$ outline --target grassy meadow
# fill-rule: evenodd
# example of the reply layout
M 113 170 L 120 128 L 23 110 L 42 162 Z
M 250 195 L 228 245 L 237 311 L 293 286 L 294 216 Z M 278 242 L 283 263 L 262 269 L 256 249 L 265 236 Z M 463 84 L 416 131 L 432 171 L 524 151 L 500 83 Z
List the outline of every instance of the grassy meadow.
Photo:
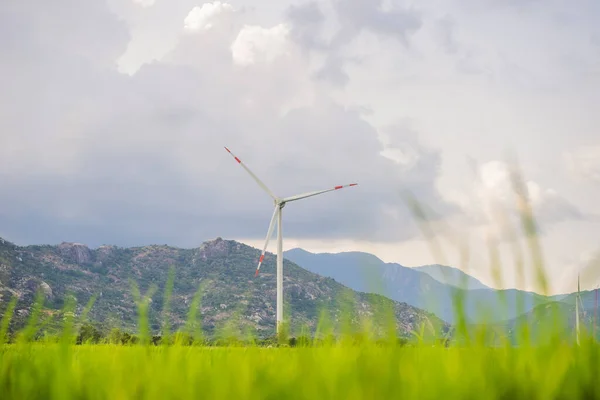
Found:
M 250 337 L 208 345 L 195 321 L 198 315 L 198 301 L 191 304 L 188 323 L 183 330 L 171 333 L 165 321 L 160 342 L 153 342 L 147 320 L 148 295 L 142 296 L 133 284 L 139 313 L 138 339 L 135 343 L 115 344 L 109 338 L 96 344 L 78 343 L 78 333 L 93 300 L 79 317 L 68 311 L 75 305 L 67 300 L 60 333 L 54 337 L 33 339 L 40 328 L 41 302 L 33 308 L 28 324 L 21 331 L 8 335 L 14 304 L 10 303 L 0 325 L 0 399 L 189 399 L 193 398 L 222 399 L 403 399 L 545 399 L 600 398 L 600 348 L 592 334 L 583 327 L 577 344 L 572 329 L 564 329 L 559 315 L 548 315 L 533 327 L 526 320 L 508 333 L 500 326 L 470 325 L 460 318 L 462 299 L 456 298 L 457 322 L 450 333 L 444 336 L 423 324 L 408 341 L 397 341 L 395 326 L 383 309 L 378 321 L 362 321 L 360 331 L 347 329 L 343 322 L 293 342 L 283 337 L 267 346 Z M 516 253 L 515 262 L 521 269 L 533 267 L 542 293 L 547 287 L 541 250 L 532 213 L 518 179 L 514 184 L 520 216 L 531 265 L 524 265 L 525 254 Z M 443 261 L 443 256 L 431 230 L 423 207 L 408 199 L 433 252 Z M 499 269 L 491 247 L 491 269 Z M 164 304 L 168 308 L 169 294 L 167 289 Z
M 336 346 L 289 348 L 162 346 L 126 346 L 102 345 L 62 346 L 58 344 L 11 345 L 2 348 L 0 366 L 0 391 L 3 399 L 186 399 L 190 398 L 305 399 L 360 399 L 409 398 L 421 399 L 458 398 L 515 399 L 600 398 L 600 390 L 597 383 L 599 347 L 586 344 L 578 348 L 566 345 L 537 348 L 466 348 L 373 346 Z

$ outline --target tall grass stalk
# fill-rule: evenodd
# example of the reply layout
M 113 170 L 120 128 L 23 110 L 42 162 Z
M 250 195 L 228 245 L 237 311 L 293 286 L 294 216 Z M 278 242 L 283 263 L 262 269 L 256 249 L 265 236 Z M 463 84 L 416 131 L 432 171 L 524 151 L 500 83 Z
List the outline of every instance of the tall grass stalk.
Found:
M 5 310 L 4 314 L 0 323 L 0 346 L 5 344 L 8 338 L 7 338 L 9 326 L 12 319 L 17 302 L 18 298 L 15 296 L 13 296 L 7 306 Z
M 171 339 L 170 334 L 170 323 L 169 319 L 170 315 L 170 305 L 173 289 L 175 277 L 175 267 L 171 265 L 169 271 L 164 293 L 163 308 L 163 320 L 161 340 L 162 340 L 163 344 L 169 344 Z

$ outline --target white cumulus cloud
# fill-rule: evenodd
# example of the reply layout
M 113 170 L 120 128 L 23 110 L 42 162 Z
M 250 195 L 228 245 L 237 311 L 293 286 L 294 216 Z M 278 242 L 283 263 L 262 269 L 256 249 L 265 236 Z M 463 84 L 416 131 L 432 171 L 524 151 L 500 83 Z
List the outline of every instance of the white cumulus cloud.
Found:
M 231 50 L 234 63 L 244 66 L 254 64 L 261 61 L 269 64 L 282 55 L 289 54 L 289 48 L 290 44 L 288 37 L 290 30 L 286 24 L 280 24 L 270 28 L 264 28 L 260 26 L 250 25 L 245 25 L 239 33 L 231 46 Z
M 487 232 L 498 239 L 507 237 L 508 229 L 515 229 L 518 225 L 517 197 L 513 187 L 510 166 L 504 162 L 495 160 L 481 164 L 476 171 L 477 175 L 472 191 L 455 200 L 462 208 L 465 214 L 474 221 L 476 225 L 485 227 Z M 582 219 L 583 215 L 580 210 L 554 189 L 545 187 L 532 180 L 527 180 L 525 184 L 528 198 L 537 222 L 542 229 L 549 224 L 565 221 Z
M 231 4 L 218 1 L 214 1 L 213 3 L 206 3 L 201 6 L 194 7 L 188 14 L 184 21 L 184 29 L 188 31 L 208 30 L 212 28 L 219 17 L 225 14 L 233 13 L 235 9 Z

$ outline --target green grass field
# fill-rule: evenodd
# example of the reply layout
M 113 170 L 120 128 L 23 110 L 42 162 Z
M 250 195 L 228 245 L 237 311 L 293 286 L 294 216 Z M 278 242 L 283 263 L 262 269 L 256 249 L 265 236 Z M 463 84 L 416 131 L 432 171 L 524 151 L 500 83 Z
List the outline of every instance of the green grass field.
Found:
M 425 324 L 409 341 L 397 341 L 393 325 L 384 336 L 376 336 L 367 323 L 363 332 L 324 331 L 320 340 L 307 339 L 289 347 L 287 340 L 269 347 L 251 342 L 230 341 L 228 345 L 207 345 L 202 336 L 192 344 L 180 334 L 170 335 L 164 342 L 152 343 L 147 326 L 144 302 L 139 302 L 140 335 L 136 344 L 77 344 L 77 317 L 65 312 L 61 330 L 56 336 L 34 339 L 33 335 L 40 325 L 34 311 L 28 325 L 5 343 L 10 314 L 5 315 L 0 326 L 0 399 L 190 399 L 194 398 L 225 399 L 378 399 L 387 398 L 436 399 L 545 399 L 600 398 L 600 388 L 597 382 L 600 371 L 600 346 L 584 328 L 580 334 L 580 345 L 576 345 L 572 332 L 559 329 L 551 318 L 535 332 L 524 323 L 513 336 L 504 335 L 494 327 L 457 327 L 450 341 L 440 340 L 439 336 L 427 335 Z
M 373 399 L 396 398 L 433 399 L 447 398 L 496 399 L 543 399 L 600 398 L 600 389 L 597 383 L 599 359 L 598 347 L 585 345 L 579 348 L 563 345 L 539 348 L 473 348 L 345 346 L 310 348 L 231 348 L 88 345 L 77 346 L 54 344 L 8 345 L 2 349 L 0 365 L 0 391 L 2 399 L 189 399 L 193 398 L 260 399 Z

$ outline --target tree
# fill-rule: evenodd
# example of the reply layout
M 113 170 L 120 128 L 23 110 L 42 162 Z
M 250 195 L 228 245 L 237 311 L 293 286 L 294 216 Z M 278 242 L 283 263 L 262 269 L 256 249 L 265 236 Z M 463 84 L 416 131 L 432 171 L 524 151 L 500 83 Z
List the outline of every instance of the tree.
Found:
M 78 344 L 91 343 L 95 344 L 99 342 L 102 337 L 101 332 L 96 327 L 89 323 L 85 323 L 80 327 L 79 332 L 76 343 Z

